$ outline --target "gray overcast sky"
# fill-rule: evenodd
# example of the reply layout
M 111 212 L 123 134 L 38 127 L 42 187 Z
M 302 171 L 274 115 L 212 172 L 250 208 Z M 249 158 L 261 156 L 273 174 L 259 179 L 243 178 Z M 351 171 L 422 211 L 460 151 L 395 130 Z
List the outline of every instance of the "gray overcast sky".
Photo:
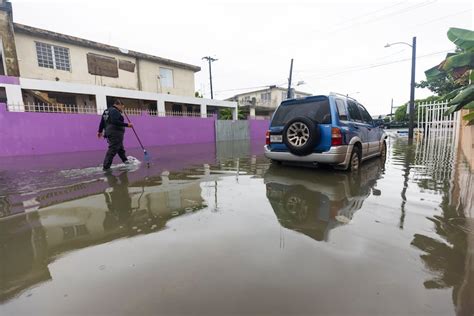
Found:
M 315 94 L 323 94 L 332 91 L 351 94 L 365 105 L 373 115 L 389 113 L 391 97 L 397 106 L 409 100 L 411 48 L 403 45 L 383 48 L 387 42 L 411 42 L 412 36 L 417 36 L 417 81 L 424 79 L 424 71 L 440 62 L 447 51 L 455 48 L 445 35 L 449 27 L 473 28 L 473 0 L 366 1 L 254 0 L 229 1 L 223 0 L 124 1 L 120 0 L 44 0 L 40 1 L 12 0 L 16 22 L 202 66 L 202 71 L 196 74 L 196 90 L 203 92 L 206 97 L 210 97 L 208 67 L 201 57 L 210 55 L 219 59 L 213 66 L 215 98 L 222 99 L 248 90 L 236 90 L 241 88 L 267 86 L 274 84 L 285 86 L 289 72 L 290 59 L 294 58 L 294 81 L 306 81 L 297 89 Z M 427 89 L 416 89 L 416 98 L 422 98 L 431 94 Z M 373 66 L 392 62 L 385 66 Z

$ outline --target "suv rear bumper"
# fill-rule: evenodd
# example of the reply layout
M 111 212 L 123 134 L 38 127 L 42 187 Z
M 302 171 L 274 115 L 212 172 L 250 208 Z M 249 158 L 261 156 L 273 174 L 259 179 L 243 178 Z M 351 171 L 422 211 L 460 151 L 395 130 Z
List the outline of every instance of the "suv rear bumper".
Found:
M 353 145 L 347 145 L 331 147 L 329 151 L 321 153 L 314 153 L 304 156 L 298 156 L 293 154 L 289 152 L 283 152 L 271 151 L 268 145 L 264 147 L 265 151 L 264 154 L 267 158 L 278 161 L 304 162 L 337 165 L 341 167 L 347 167 L 352 149 Z

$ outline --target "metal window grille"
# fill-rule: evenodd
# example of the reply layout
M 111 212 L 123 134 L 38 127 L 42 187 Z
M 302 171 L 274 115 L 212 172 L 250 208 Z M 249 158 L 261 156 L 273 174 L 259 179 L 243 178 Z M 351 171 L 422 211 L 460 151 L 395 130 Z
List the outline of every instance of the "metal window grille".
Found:
M 70 60 L 69 49 L 64 47 L 56 46 L 40 42 L 36 42 L 36 49 L 38 61 L 38 65 L 41 67 L 61 70 L 70 71 Z
M 38 66 L 48 68 L 54 69 L 54 67 L 53 54 L 51 49 L 51 45 L 46 44 L 44 43 L 36 42 L 36 49 L 38 61 Z

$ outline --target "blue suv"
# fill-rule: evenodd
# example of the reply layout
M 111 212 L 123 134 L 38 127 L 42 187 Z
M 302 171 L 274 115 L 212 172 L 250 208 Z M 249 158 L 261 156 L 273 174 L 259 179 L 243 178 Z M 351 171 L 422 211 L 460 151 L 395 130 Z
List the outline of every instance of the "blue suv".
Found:
M 357 171 L 359 168 L 361 161 L 378 156 L 386 157 L 386 135 L 381 127 L 377 126 L 365 108 L 354 99 L 331 92 L 330 96 L 322 95 L 283 101 L 273 115 L 266 137 L 265 156 L 273 161 L 280 162 L 298 162 L 318 164 L 329 164 L 338 169 Z

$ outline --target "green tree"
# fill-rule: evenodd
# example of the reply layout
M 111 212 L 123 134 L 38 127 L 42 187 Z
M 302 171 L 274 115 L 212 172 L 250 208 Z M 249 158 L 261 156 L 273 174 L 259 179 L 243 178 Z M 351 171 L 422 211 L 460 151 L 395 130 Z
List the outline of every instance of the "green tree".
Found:
M 394 120 L 397 121 L 404 122 L 409 120 L 408 113 L 407 115 L 407 110 L 408 102 L 407 102 L 398 107 L 394 114 Z M 424 99 L 416 99 L 415 102 L 415 120 L 418 120 L 418 108 L 417 104 L 424 103 L 426 103 L 440 100 L 441 97 L 435 96 L 431 96 Z M 420 114 L 423 115 L 423 113 Z
M 444 73 L 437 78 L 431 78 L 426 80 L 422 80 L 418 83 L 416 83 L 416 88 L 426 88 L 433 92 L 442 99 L 445 99 L 445 96 L 452 92 L 452 91 L 460 88 L 465 87 L 467 82 L 463 81 L 456 81 L 446 73 Z
M 408 121 L 407 108 L 407 103 L 406 103 L 401 106 L 397 108 L 397 109 L 395 112 L 395 121 L 401 122 L 406 121 Z
M 225 108 L 219 111 L 219 119 L 224 120 L 233 120 L 233 109 L 229 108 Z M 242 110 L 240 109 L 238 109 L 238 119 L 246 119 L 246 118 Z

